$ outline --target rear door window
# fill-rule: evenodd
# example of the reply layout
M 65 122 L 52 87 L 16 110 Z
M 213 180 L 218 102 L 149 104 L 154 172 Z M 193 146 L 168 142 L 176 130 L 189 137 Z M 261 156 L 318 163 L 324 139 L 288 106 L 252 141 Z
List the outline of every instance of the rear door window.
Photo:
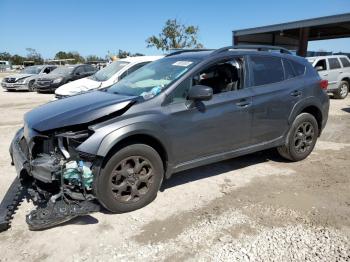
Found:
M 84 69 L 86 73 L 90 73 L 95 71 L 94 67 L 90 65 L 86 65 L 85 64 Z
M 257 86 L 274 83 L 280 82 L 284 80 L 284 72 L 282 64 L 282 59 L 278 57 L 268 56 L 252 56 L 250 59 L 251 68 L 254 85 Z
M 346 57 L 341 57 L 340 59 L 343 66 L 344 67 L 350 67 L 350 64 L 349 59 L 345 58 Z
M 330 69 L 337 69 L 341 68 L 341 66 L 339 60 L 336 58 L 329 58 L 328 60 Z

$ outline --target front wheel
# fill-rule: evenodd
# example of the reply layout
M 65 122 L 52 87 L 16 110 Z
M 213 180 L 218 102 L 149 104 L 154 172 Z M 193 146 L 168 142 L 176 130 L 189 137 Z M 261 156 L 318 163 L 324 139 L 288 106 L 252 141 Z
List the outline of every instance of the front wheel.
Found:
M 157 151 L 148 145 L 140 144 L 134 144 L 125 147 L 120 150 L 111 157 L 101 171 L 95 182 L 95 193 L 97 198 L 102 205 L 110 211 L 114 213 L 118 213 L 129 212 L 145 206 L 154 200 L 160 187 L 163 177 L 164 170 L 162 161 Z
M 296 117 L 288 133 L 287 138 L 286 144 L 277 148 L 277 150 L 281 156 L 289 160 L 294 161 L 299 161 L 305 159 L 312 151 L 316 143 L 319 131 L 317 122 L 314 116 L 308 113 L 302 113 Z
M 34 81 L 30 81 L 28 84 L 28 91 L 31 92 L 35 91 L 34 85 Z

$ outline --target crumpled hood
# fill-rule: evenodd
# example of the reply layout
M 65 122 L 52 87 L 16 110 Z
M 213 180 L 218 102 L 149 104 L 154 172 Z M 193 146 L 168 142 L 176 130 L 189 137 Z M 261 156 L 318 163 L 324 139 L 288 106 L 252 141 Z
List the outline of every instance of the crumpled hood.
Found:
M 86 124 L 93 121 L 124 109 L 132 103 L 138 97 L 120 95 L 99 91 L 95 91 L 47 103 L 32 110 L 25 114 L 24 119 L 24 123 L 26 127 L 42 132 L 65 127 L 77 125 Z
M 68 96 L 77 94 L 99 88 L 101 86 L 101 82 L 95 81 L 89 78 L 83 78 L 78 80 L 70 82 L 61 86 L 57 89 L 56 88 L 55 94 L 64 96 Z
M 29 77 L 34 75 L 36 74 L 16 74 L 8 76 L 5 78 L 15 78 L 15 81 L 17 81 L 21 79 Z

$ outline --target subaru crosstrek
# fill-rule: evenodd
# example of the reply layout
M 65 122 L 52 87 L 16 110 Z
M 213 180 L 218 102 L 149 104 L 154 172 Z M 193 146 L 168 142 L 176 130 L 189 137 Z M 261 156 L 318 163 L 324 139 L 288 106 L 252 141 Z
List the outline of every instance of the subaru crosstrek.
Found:
M 109 88 L 87 93 L 48 103 L 28 112 L 24 118 L 24 127 L 18 131 L 11 145 L 10 152 L 18 174 L 19 188 L 23 188 L 38 207 L 27 216 L 27 222 L 32 230 L 50 227 L 80 215 L 99 210 L 100 204 L 112 213 L 128 212 L 142 207 L 154 200 L 163 180 L 180 171 L 266 149 L 277 148 L 281 156 L 291 161 L 300 161 L 311 153 L 328 117 L 329 101 L 326 91 L 327 81 L 322 79 L 308 61 L 281 48 L 244 46 L 209 50 L 178 51 L 141 68 Z

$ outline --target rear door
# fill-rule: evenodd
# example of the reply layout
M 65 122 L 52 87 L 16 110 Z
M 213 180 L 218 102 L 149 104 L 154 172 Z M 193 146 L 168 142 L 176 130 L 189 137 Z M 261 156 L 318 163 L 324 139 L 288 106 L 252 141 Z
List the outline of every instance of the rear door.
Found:
M 302 68 L 298 75 L 293 65 L 294 61 L 277 56 L 267 55 L 255 55 L 250 57 L 249 61 L 250 75 L 252 80 L 251 87 L 253 94 L 253 106 L 252 111 L 253 115 L 252 134 L 252 143 L 259 144 L 276 140 L 282 136 L 288 129 L 288 118 L 294 104 L 301 98 L 303 94 L 301 89 L 303 85 L 303 80 L 301 76 Z
M 342 70 L 340 62 L 338 58 L 334 57 L 335 58 L 328 58 L 329 69 L 327 78 L 329 82 L 328 85 L 329 83 L 328 89 L 334 89 L 338 88 L 338 80 L 339 76 L 342 72 Z

